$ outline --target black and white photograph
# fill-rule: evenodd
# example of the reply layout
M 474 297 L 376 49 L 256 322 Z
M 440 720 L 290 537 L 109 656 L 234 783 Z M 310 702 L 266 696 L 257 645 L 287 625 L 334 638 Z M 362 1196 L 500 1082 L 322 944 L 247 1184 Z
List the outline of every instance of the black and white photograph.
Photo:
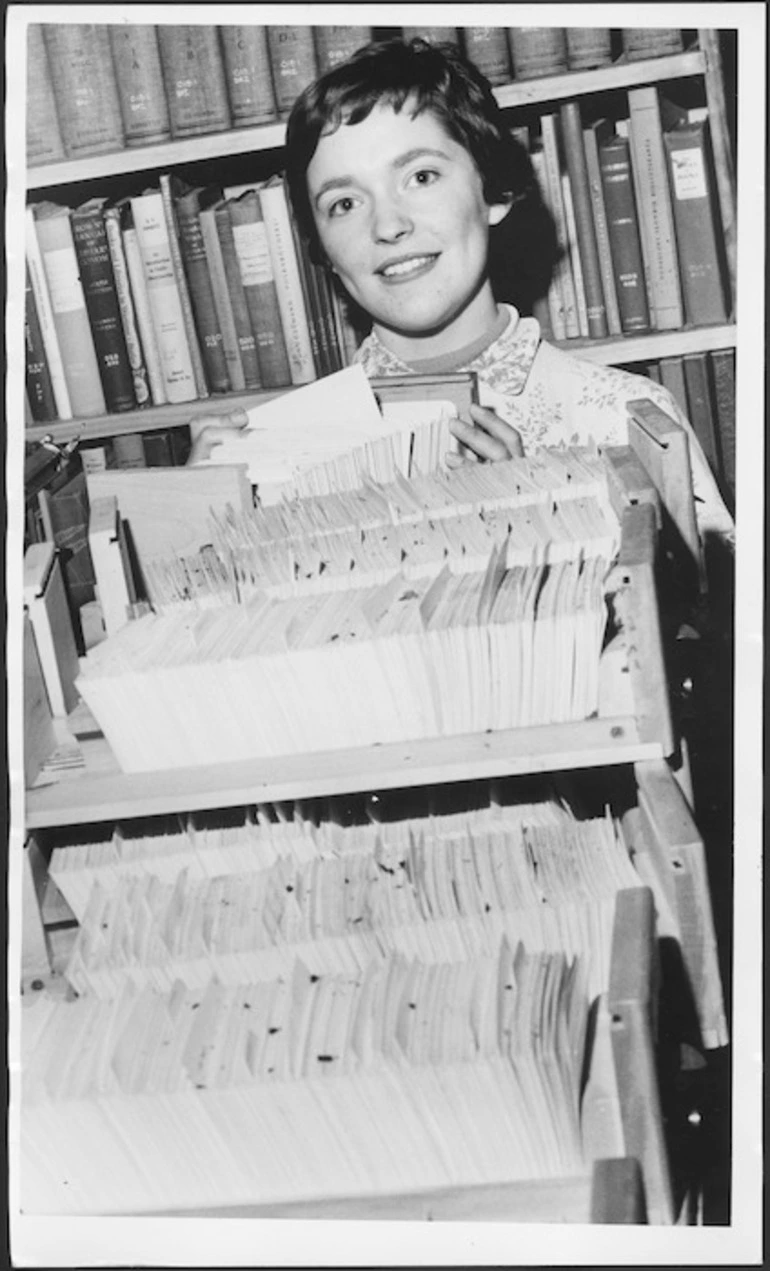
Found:
M 765 5 L 755 4 L 494 4 L 474 6 L 423 4 L 9 4 L 6 8 L 6 658 L 8 770 L 9 1240 L 13 1267 L 760 1265 L 762 1260 L 762 815 L 766 151 Z

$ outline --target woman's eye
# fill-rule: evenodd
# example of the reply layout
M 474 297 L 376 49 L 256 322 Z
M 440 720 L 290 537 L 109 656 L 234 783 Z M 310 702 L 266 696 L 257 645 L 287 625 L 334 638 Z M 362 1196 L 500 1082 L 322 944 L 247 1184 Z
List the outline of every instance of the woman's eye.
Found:
M 336 217 L 343 216 L 352 210 L 355 205 L 355 201 L 352 196 L 344 196 L 337 199 L 327 207 L 327 217 Z
M 421 169 L 414 172 L 409 179 L 409 183 L 420 186 L 424 186 L 432 184 L 439 179 L 439 173 L 434 170 L 428 169 Z

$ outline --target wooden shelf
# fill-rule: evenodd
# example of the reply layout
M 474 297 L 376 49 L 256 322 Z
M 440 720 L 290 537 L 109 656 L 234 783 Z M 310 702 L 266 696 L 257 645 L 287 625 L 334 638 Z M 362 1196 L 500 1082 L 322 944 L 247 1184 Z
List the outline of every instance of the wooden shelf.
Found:
M 41 165 L 27 169 L 27 189 L 35 190 L 122 174 L 158 169 L 163 170 L 180 165 L 258 151 L 277 150 L 283 146 L 285 138 L 285 123 L 277 122 L 261 126 L 199 136 L 152 146 L 128 148 L 108 154 Z M 500 86 L 494 91 L 499 104 L 506 109 L 589 95 L 648 83 L 702 75 L 706 69 L 705 53 L 694 51 L 673 56 L 633 62 L 620 60 L 611 66 L 587 71 L 578 71 Z
M 120 772 L 104 738 L 87 737 L 81 740 L 85 769 L 26 792 L 26 824 L 28 829 L 122 819 L 176 812 L 397 788 L 628 763 L 664 757 L 658 741 L 641 741 L 636 718 L 629 716 L 392 744 L 166 771 L 129 774 Z
M 565 351 L 578 353 L 581 359 L 609 365 L 649 361 L 661 358 L 734 347 L 737 342 L 737 329 L 735 324 L 728 323 L 711 326 L 687 327 L 679 330 L 656 332 L 599 340 L 576 339 L 559 342 L 558 346 Z

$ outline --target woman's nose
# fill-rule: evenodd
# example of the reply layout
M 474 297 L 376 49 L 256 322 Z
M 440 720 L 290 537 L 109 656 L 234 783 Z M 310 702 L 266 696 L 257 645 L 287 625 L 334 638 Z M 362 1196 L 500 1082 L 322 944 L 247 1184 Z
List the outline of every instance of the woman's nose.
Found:
M 408 211 L 397 197 L 384 197 L 377 201 L 374 209 L 372 225 L 375 240 L 382 242 L 394 242 L 399 240 L 411 231 L 413 224 Z

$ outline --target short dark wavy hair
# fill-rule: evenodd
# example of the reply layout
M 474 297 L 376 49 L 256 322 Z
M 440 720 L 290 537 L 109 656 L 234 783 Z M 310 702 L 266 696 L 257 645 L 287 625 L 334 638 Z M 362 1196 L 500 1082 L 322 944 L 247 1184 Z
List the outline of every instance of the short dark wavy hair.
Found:
M 414 116 L 428 110 L 442 123 L 448 134 L 470 154 L 480 174 L 484 196 L 489 205 L 520 200 L 533 186 L 532 170 L 526 150 L 512 137 L 486 77 L 452 44 L 431 44 L 418 37 L 407 42 L 397 38 L 370 43 L 307 87 L 295 102 L 288 121 L 286 144 L 286 178 L 301 233 L 308 240 L 313 258 L 320 262 L 322 255 L 308 194 L 306 173 L 321 136 L 344 124 L 355 124 L 365 119 L 377 104 L 389 104 L 398 112 L 408 103 Z

